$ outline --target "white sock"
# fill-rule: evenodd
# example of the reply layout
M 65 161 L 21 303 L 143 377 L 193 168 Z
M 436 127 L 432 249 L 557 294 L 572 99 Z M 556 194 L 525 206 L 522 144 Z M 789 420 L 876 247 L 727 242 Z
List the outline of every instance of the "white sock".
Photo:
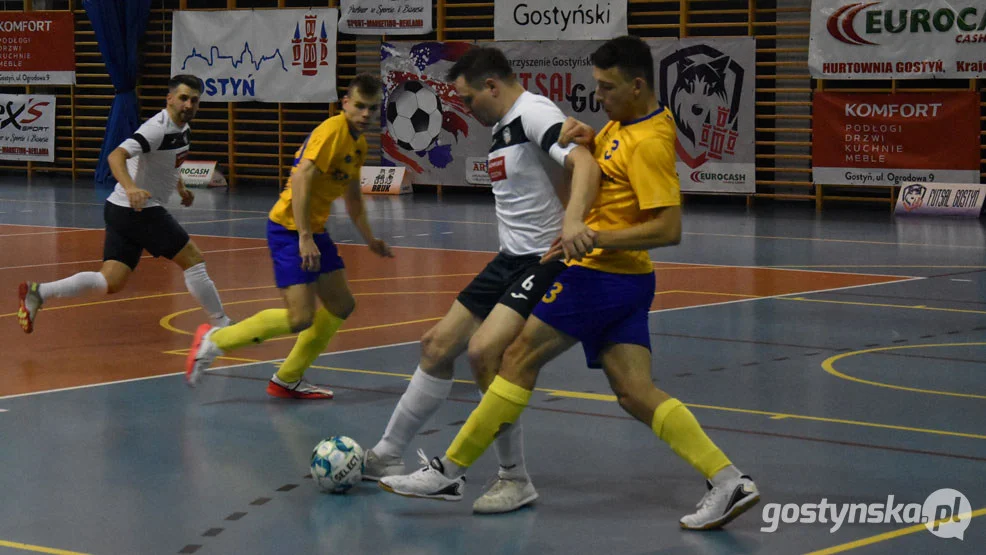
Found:
M 419 365 L 416 369 L 405 392 L 395 408 L 382 438 L 372 449 L 376 455 L 388 457 L 402 457 L 410 441 L 417 433 L 426 421 L 437 411 L 447 398 L 452 388 L 453 380 L 439 379 L 426 374 Z
M 737 479 L 743 476 L 742 472 L 738 468 L 733 465 L 729 465 L 718 472 L 710 479 L 714 486 L 720 486 L 733 479 Z
M 198 302 L 209 315 L 215 325 L 219 326 L 228 324 L 218 292 L 213 282 L 206 271 L 206 263 L 202 262 L 189 268 L 184 271 L 185 284 L 189 292 Z
M 38 292 L 43 301 L 53 298 L 68 298 L 81 296 L 89 294 L 106 294 L 108 290 L 108 285 L 104 276 L 99 272 L 81 272 L 54 282 L 39 284 Z
M 529 480 L 524 457 L 523 434 L 522 427 L 518 421 L 509 426 L 495 438 L 494 445 L 500 466 L 498 474 L 500 478 L 516 480 Z

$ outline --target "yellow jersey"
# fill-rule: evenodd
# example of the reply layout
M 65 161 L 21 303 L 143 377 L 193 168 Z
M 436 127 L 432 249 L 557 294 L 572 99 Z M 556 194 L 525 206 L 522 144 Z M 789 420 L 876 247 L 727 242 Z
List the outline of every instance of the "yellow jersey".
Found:
M 342 113 L 327 119 L 311 132 L 297 151 L 288 181 L 269 214 L 271 220 L 290 230 L 297 230 L 293 214 L 291 181 L 302 159 L 310 159 L 322 173 L 313 178 L 309 207 L 311 232 L 316 233 L 324 231 L 333 201 L 343 195 L 348 184 L 354 180 L 359 180 L 361 168 L 366 158 L 368 149 L 365 136 L 353 134 Z
M 629 228 L 644 222 L 649 218 L 646 210 L 680 205 L 680 186 L 676 168 L 675 142 L 676 133 L 673 115 L 663 106 L 648 115 L 626 123 L 611 120 L 596 136 L 594 154 L 602 173 L 599 193 L 586 220 L 587 226 L 597 231 Z M 653 266 L 647 250 L 611 250 L 595 249 L 580 261 L 573 261 L 572 264 L 607 272 L 623 274 L 644 274 L 653 272 Z

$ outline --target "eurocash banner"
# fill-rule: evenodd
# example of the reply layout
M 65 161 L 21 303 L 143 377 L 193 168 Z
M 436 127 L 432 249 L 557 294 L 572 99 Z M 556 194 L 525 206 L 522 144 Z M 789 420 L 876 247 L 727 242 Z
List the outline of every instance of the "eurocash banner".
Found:
M 811 76 L 817 78 L 854 79 L 909 79 L 950 78 L 973 79 L 986 77 L 986 4 L 980 0 L 884 0 L 880 2 L 865 2 L 857 0 L 812 0 L 810 27 L 809 64 Z
M 432 6 L 430 0 L 342 0 L 340 21 L 338 29 L 340 33 L 363 35 L 407 35 L 426 34 L 432 31 Z
M 202 102 L 219 101 L 226 102 L 249 101 L 276 102 L 332 102 L 338 100 L 336 89 L 336 35 L 339 13 L 337 9 L 279 9 L 275 10 L 175 11 L 173 17 L 171 75 L 190 73 L 203 79 L 205 87 L 202 96 Z
M 0 95 L 0 160 L 11 160 L 53 162 L 55 158 L 55 131 L 56 97 L 45 95 Z
M 579 2 L 560 2 L 556 0 L 495 0 L 494 5 L 494 37 L 496 41 L 513 40 L 565 40 L 608 39 L 627 34 L 627 0 L 602 0 Z
M 664 90 L 658 93 L 678 118 L 678 165 L 682 190 L 708 192 L 754 192 L 754 40 L 747 38 L 733 39 L 648 39 L 655 54 L 655 79 Z M 446 71 L 471 44 L 452 42 L 395 42 L 383 44 L 381 68 L 385 91 L 382 145 L 383 165 L 406 165 L 414 183 L 487 187 L 489 180 L 480 175 L 491 140 L 490 130 L 472 117 L 445 78 Z M 522 86 L 555 102 L 565 114 L 579 119 L 600 130 L 609 120 L 594 97 L 595 84 L 590 57 L 603 41 L 509 41 L 494 43 L 507 55 Z
M 677 126 L 676 150 L 678 157 L 677 166 L 682 192 L 705 192 L 755 193 L 755 40 L 749 37 L 717 39 L 648 40 L 656 66 L 655 76 L 660 102 L 671 109 Z

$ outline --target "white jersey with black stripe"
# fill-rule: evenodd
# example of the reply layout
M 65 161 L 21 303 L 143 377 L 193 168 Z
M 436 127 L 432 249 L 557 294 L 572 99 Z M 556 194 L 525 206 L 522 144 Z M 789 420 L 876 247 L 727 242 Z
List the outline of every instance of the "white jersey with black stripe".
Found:
M 166 108 L 153 117 L 144 122 L 134 134 L 118 146 L 130 154 L 127 164 L 128 172 L 138 188 L 148 191 L 151 195 L 144 206 L 160 206 L 173 192 L 180 176 L 179 169 L 186 157 L 190 146 L 190 127 L 186 124 L 180 127 L 173 122 Z M 127 195 L 121 184 L 117 183 L 107 200 L 119 206 L 130 207 Z
M 542 254 L 548 250 L 552 242 L 561 232 L 564 210 L 554 187 L 562 178 L 565 158 L 575 145 L 563 148 L 556 144 L 565 116 L 557 106 L 547 98 L 526 91 L 521 94 L 507 113 L 493 128 L 493 142 L 488 155 L 488 169 L 495 198 L 500 251 L 512 255 Z

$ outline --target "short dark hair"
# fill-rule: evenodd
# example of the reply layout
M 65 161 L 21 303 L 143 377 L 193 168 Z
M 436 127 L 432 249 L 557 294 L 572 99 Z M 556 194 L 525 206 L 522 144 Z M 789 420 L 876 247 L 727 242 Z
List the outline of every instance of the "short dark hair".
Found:
M 604 70 L 616 67 L 629 79 L 642 78 L 653 91 L 654 89 L 654 69 L 653 58 L 649 47 L 641 38 L 634 36 L 626 35 L 609 40 L 597 49 L 590 58 L 594 66 Z
M 462 55 L 447 72 L 446 80 L 450 82 L 454 81 L 461 76 L 474 88 L 483 80 L 490 77 L 495 77 L 502 80 L 509 81 L 514 78 L 514 73 L 509 61 L 501 50 L 490 46 L 474 46 Z
M 169 93 L 174 91 L 181 85 L 185 85 L 189 88 L 201 93 L 203 89 L 203 83 L 201 79 L 194 75 L 188 74 L 179 74 L 170 78 L 168 82 L 168 87 Z
M 364 72 L 356 75 L 349 83 L 347 90 L 347 95 L 354 91 L 358 90 L 361 95 L 368 97 L 374 97 L 380 94 L 382 90 L 382 83 L 380 77 L 368 72 Z

